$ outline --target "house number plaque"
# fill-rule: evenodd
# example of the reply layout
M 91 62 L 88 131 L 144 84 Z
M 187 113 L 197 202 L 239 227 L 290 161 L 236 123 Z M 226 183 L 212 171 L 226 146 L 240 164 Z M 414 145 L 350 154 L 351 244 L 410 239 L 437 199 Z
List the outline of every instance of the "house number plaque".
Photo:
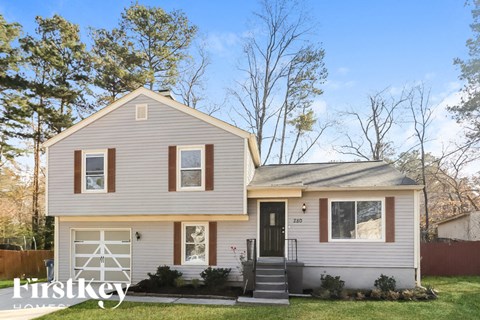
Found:
M 303 219 L 299 218 L 294 218 L 293 221 L 293 223 L 297 224 L 298 223 L 302 223 L 303 221 Z

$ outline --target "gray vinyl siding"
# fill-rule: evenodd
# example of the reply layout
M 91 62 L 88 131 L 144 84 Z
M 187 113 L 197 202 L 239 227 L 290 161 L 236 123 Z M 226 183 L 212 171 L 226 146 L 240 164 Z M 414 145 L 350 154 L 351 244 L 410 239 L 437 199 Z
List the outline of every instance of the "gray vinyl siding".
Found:
M 287 238 L 298 240 L 298 259 L 308 266 L 337 267 L 377 267 L 414 268 L 414 191 L 383 192 L 376 191 L 363 192 L 304 192 L 302 198 L 288 198 L 288 215 Z M 319 198 L 327 198 L 348 199 L 354 197 L 383 198 L 389 196 L 395 196 L 395 243 L 375 242 L 335 242 L 319 243 Z M 252 218 L 256 215 L 257 207 L 257 199 L 249 199 L 249 214 Z M 307 208 L 305 215 L 301 209 L 304 202 Z M 292 223 L 296 219 L 302 219 L 302 223 Z
M 48 171 L 48 207 L 49 215 L 90 215 L 173 214 L 244 214 L 244 139 L 142 95 L 55 144 L 49 148 Z M 215 167 L 213 191 L 168 192 L 168 145 L 203 145 L 214 144 L 214 157 Z M 116 193 L 73 194 L 73 162 L 74 150 L 116 148 Z M 148 121 L 135 121 L 135 104 L 148 103 Z
M 208 266 L 179 266 L 173 265 L 173 222 L 59 222 L 59 255 L 56 259 L 59 264 L 59 279 L 66 282 L 71 276 L 71 228 L 132 228 L 132 283 L 136 283 L 148 277 L 147 272 L 154 273 L 159 265 L 167 265 L 182 272 L 185 279 L 201 278 L 199 274 Z M 241 274 L 237 268 L 239 265 L 230 247 L 236 247 L 239 254 L 246 250 L 246 238 L 255 238 L 256 230 L 256 222 L 254 218 L 244 222 L 226 221 L 218 221 L 217 226 L 217 267 L 232 268 L 230 280 L 235 281 L 241 281 Z M 135 232 L 141 233 L 141 239 L 137 241 L 134 236 Z

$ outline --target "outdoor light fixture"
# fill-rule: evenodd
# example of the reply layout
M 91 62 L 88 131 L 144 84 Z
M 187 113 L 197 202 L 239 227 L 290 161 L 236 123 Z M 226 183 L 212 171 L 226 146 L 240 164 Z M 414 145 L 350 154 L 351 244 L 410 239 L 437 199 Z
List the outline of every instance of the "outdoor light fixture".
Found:
M 306 205 L 307 204 L 303 203 L 302 208 L 303 213 L 305 214 L 307 207 L 306 209 Z
M 138 242 L 139 239 L 140 241 L 141 235 L 141 234 L 137 231 L 136 233 L 135 231 L 135 236 Z

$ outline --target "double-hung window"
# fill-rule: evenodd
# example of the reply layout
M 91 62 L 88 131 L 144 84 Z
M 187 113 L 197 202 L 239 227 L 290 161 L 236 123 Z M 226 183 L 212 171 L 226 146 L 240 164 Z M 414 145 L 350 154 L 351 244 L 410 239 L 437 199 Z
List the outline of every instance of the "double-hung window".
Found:
M 207 265 L 209 260 L 208 259 L 208 223 L 182 223 L 182 263 L 186 264 Z
M 353 201 L 345 200 L 332 200 L 330 204 L 330 236 L 331 240 L 349 240 L 372 241 L 380 241 L 384 239 L 384 219 L 385 213 L 383 200 L 357 200 Z
M 107 150 L 96 150 L 94 151 L 83 151 L 83 164 L 82 168 L 84 168 L 82 173 L 83 179 L 83 192 L 106 192 L 106 188 L 107 172 L 106 168 L 107 158 Z
M 205 186 L 204 183 L 205 179 L 204 160 L 204 146 L 177 146 L 178 158 L 178 190 L 204 190 Z

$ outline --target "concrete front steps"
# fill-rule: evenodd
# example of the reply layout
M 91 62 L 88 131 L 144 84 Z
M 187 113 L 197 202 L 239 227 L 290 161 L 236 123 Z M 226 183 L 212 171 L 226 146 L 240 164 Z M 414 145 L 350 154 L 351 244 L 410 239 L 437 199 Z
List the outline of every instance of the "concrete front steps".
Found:
M 284 258 L 271 257 L 265 258 L 263 257 L 258 259 L 256 267 L 255 289 L 253 292 L 253 298 L 264 299 L 288 299 L 289 295 L 288 288 L 288 281 L 285 267 Z

